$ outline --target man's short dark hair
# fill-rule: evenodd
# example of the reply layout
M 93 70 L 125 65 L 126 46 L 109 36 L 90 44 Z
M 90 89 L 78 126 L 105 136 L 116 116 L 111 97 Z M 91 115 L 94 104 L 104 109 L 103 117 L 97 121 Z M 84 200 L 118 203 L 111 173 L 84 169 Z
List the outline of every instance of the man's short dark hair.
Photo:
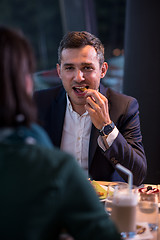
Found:
M 102 43 L 99 38 L 98 38 L 92 34 L 88 32 L 84 31 L 71 31 L 73 32 L 69 32 L 65 35 L 64 36 L 60 43 L 58 50 L 58 63 L 61 64 L 61 56 L 63 49 L 74 48 L 79 48 L 83 47 L 87 45 L 93 46 L 95 49 L 96 50 L 100 65 L 101 67 L 104 61 L 104 47 Z

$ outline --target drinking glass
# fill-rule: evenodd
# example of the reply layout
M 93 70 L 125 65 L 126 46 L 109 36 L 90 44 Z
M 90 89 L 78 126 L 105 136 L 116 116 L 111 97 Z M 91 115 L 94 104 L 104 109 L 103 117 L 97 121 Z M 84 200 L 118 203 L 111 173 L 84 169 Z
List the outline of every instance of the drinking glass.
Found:
M 141 222 L 147 222 L 151 231 L 154 231 L 158 229 L 158 194 L 156 193 L 149 193 L 151 194 L 139 192 L 138 204 L 137 209 L 137 223 L 138 221 L 140 225 Z
M 111 215 L 112 210 L 112 206 L 113 196 L 115 189 L 118 185 L 124 185 L 128 186 L 128 184 L 124 182 L 112 182 L 108 184 L 107 189 L 107 196 L 105 202 L 105 208 L 108 214 Z
M 122 183 L 117 185 L 114 191 L 112 203 L 112 208 L 111 217 L 112 219 L 115 223 L 123 239 L 124 238 L 131 238 L 135 236 L 136 234 L 136 209 L 138 201 L 138 191 L 137 187 L 133 186 L 131 186 L 131 190 L 128 185 L 129 184 L 122 184 Z

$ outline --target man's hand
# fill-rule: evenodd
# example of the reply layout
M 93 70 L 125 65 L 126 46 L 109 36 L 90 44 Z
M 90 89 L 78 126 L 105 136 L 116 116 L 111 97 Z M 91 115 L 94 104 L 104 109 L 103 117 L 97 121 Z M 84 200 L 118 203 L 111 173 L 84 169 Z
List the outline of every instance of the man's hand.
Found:
M 110 124 L 111 122 L 111 120 L 109 114 L 108 103 L 108 99 L 103 95 L 99 92 L 95 90 L 89 89 L 88 89 L 85 96 L 86 98 L 86 103 L 85 108 L 88 112 L 91 118 L 91 120 L 94 125 L 97 129 L 101 130 L 104 125 L 106 124 Z

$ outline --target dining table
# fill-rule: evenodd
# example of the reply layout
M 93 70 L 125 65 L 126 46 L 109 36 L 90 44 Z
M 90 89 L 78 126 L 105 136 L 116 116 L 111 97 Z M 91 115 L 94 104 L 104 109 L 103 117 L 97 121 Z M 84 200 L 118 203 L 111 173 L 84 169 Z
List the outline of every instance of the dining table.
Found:
M 159 206 L 158 221 L 158 229 L 156 231 L 152 231 L 151 233 L 151 237 L 149 238 L 138 238 L 139 239 L 142 240 L 160 240 L 160 192 L 159 194 Z M 71 236 L 66 233 L 64 233 L 60 235 L 59 240 L 74 240 Z M 160 184 L 154 185 L 156 184 L 143 184 L 138 188 L 152 186 L 150 187 L 155 188 L 159 189 L 159 193 L 160 191 Z M 110 184 L 115 184 L 115 182 L 110 183 L 112 182 L 100 181 L 95 181 L 99 184 L 103 186 L 107 186 L 106 187 Z M 127 238 L 127 240 L 132 240 L 136 239 L 137 240 L 137 239 L 137 238 L 131 238 L 132 239 Z M 143 220 L 146 221 L 146 219 Z
M 159 203 L 158 202 L 159 206 L 158 204 L 159 209 L 158 218 L 158 230 L 154 231 L 151 232 L 151 236 L 152 236 L 151 238 L 143 239 L 140 240 L 160 240 L 160 184 L 144 184 L 146 183 L 143 184 L 137 188 L 147 187 L 151 186 L 150 187 L 159 189 L 159 197 L 158 201 Z M 109 186 L 107 185 L 111 184 L 111 182 L 101 181 L 95 181 L 98 183 L 103 186 Z M 115 183 L 116 182 L 112 182 L 113 186 Z M 147 221 L 145 218 L 144 221 Z M 129 240 L 128 237 L 127 240 Z M 133 240 L 135 239 L 133 238 L 132 238 Z

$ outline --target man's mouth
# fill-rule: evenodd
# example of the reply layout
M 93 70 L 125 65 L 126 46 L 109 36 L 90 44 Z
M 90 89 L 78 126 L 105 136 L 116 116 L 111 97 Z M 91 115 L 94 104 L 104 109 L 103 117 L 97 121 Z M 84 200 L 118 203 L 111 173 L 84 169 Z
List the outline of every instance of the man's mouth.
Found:
M 81 93 L 88 89 L 90 87 L 88 86 L 84 86 L 86 87 L 79 86 L 81 87 L 73 87 L 73 90 L 77 92 L 77 93 Z

